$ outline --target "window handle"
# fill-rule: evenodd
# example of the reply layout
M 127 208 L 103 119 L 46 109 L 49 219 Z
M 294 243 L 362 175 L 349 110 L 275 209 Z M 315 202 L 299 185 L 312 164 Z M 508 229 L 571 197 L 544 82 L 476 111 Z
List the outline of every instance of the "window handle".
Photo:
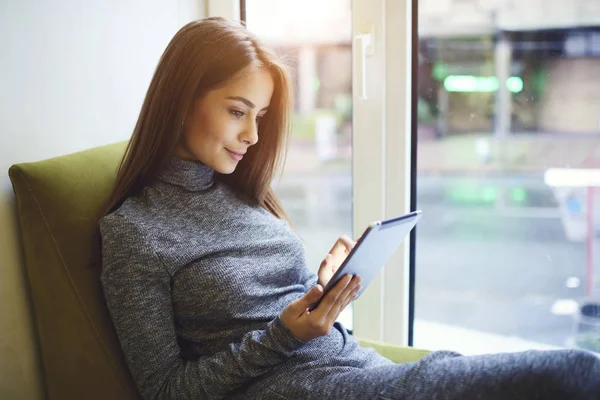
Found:
M 366 57 L 374 54 L 374 45 L 373 35 L 372 31 L 368 33 L 361 33 L 354 36 L 353 56 L 353 75 L 354 79 L 353 86 L 353 91 L 358 99 L 367 99 L 366 64 Z

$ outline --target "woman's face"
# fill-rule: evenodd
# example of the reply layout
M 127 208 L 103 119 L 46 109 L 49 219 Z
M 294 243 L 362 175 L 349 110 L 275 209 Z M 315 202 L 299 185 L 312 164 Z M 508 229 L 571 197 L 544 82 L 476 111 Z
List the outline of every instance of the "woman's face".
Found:
M 258 133 L 258 125 L 260 120 L 265 114 L 270 103 L 274 87 L 273 79 L 267 70 L 260 68 L 250 67 L 238 77 L 231 80 L 221 87 L 211 91 L 197 101 L 185 124 L 183 136 L 175 151 L 175 155 L 181 158 L 191 160 L 198 160 L 210 167 L 215 171 L 222 174 L 229 174 L 233 172 L 246 151 L 259 140 Z

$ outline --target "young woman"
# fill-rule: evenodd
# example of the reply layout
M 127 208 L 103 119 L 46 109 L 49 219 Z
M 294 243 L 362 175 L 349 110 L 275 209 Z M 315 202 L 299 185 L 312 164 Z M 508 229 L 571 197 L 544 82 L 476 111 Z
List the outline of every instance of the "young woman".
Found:
M 322 289 L 355 242 L 342 236 L 315 274 L 306 266 L 303 243 L 290 227 L 284 210 L 270 187 L 284 154 L 292 98 L 288 73 L 280 60 L 241 25 L 218 18 L 210 18 L 186 24 L 173 38 L 159 62 L 101 222 L 103 267 L 101 278 L 107 303 L 129 366 L 140 393 L 146 399 L 205 399 L 230 398 L 275 399 L 534 399 L 600 399 L 600 361 L 592 354 L 580 351 L 535 352 L 469 357 L 446 351 L 433 352 L 417 363 L 397 364 L 363 347 L 335 320 L 356 294 L 361 278 L 343 279 L 312 313 L 306 309 L 322 296 Z

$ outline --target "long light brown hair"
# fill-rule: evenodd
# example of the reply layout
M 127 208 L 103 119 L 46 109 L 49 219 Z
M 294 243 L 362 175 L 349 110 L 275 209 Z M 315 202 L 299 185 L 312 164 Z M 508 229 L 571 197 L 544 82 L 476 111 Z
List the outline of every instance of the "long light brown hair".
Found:
M 215 174 L 215 178 L 224 182 L 239 192 L 247 195 L 278 218 L 289 220 L 280 202 L 270 186 L 272 180 L 285 163 L 286 145 L 290 129 L 290 118 L 293 100 L 290 75 L 284 63 L 241 24 L 218 17 L 211 17 L 188 23 L 175 34 L 161 57 L 151 82 L 132 136 L 119 166 L 114 187 L 100 217 L 117 209 L 126 198 L 137 195 L 147 186 L 153 182 L 166 165 L 182 136 L 186 118 L 193 108 L 195 102 L 209 91 L 217 88 L 240 73 L 245 67 L 254 66 L 264 68 L 270 72 L 274 83 L 274 89 L 268 111 L 262 119 L 258 128 L 260 139 L 256 145 L 251 146 L 232 174 L 226 175 Z

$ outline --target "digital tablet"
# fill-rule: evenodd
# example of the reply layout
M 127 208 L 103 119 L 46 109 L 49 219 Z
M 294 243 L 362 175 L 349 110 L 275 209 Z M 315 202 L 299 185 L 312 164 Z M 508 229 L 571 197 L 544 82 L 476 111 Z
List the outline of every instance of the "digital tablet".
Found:
M 367 228 L 343 263 L 332 277 L 324 289 L 324 292 L 319 301 L 309 308 L 310 311 L 314 310 L 325 296 L 335 285 L 341 279 L 347 274 L 358 275 L 362 280 L 362 289 L 356 294 L 360 296 L 402 243 L 421 217 L 422 212 L 419 210 L 399 217 L 371 223 Z

